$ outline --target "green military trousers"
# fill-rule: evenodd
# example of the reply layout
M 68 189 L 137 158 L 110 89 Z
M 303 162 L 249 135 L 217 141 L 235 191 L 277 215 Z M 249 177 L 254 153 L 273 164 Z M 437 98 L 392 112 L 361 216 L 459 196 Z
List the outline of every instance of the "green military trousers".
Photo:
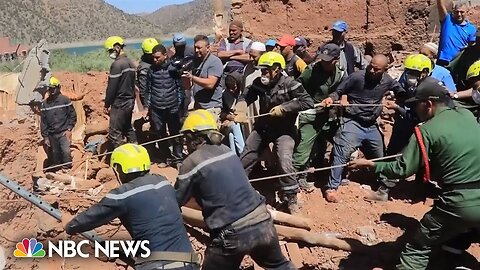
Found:
M 328 132 L 323 128 L 330 118 L 327 112 L 323 112 L 315 114 L 300 113 L 298 119 L 298 125 L 300 141 L 295 150 L 293 156 L 293 166 L 296 171 L 301 171 L 306 169 L 309 165 L 309 163 L 314 145 L 318 150 L 317 155 L 323 160 L 326 150 Z
M 400 264 L 396 266 L 398 270 L 418 270 L 427 269 L 432 253 L 432 248 L 439 248 L 443 244 L 466 232 L 475 227 L 480 227 L 480 206 L 457 208 L 453 211 L 451 210 L 447 211 L 435 205 L 431 210 L 424 215 L 420 222 L 420 226 L 414 236 L 413 240 L 407 243 L 400 257 Z

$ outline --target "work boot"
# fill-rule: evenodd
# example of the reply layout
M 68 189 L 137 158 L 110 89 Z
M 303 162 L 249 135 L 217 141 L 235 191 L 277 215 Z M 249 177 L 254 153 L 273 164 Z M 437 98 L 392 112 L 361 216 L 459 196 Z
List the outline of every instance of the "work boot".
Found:
M 384 186 L 380 186 L 377 191 L 373 192 L 370 192 L 370 194 L 364 197 L 364 200 L 374 202 L 372 201 L 383 202 L 388 201 L 388 196 L 389 190 L 388 188 Z
M 296 215 L 300 213 L 300 206 L 298 202 L 298 200 L 297 193 L 288 193 L 284 194 L 284 202 L 285 202 L 289 213 L 293 215 Z
M 337 197 L 337 190 L 333 189 L 327 189 L 325 193 L 325 198 L 327 202 L 332 203 L 338 203 L 339 201 Z
M 306 178 L 308 176 L 305 174 L 300 174 L 297 179 L 297 181 L 300 187 L 300 189 L 306 193 L 310 193 L 314 191 L 315 189 L 315 187 L 313 183 L 308 182 Z

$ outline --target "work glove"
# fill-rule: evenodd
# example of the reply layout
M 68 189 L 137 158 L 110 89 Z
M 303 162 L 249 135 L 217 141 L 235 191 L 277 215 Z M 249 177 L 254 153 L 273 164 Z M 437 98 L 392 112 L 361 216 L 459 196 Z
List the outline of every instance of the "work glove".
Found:
M 269 111 L 270 115 L 275 117 L 279 117 L 283 116 L 285 111 L 283 107 L 280 105 L 278 105 L 274 107 Z

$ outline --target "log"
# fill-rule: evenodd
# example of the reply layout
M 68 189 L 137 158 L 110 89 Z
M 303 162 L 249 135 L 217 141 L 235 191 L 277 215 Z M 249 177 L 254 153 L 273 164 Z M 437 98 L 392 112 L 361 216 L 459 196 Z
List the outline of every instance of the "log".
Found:
M 362 244 L 360 241 L 352 239 L 350 240 L 340 239 L 317 233 L 310 232 L 304 229 L 290 227 L 279 225 L 275 225 L 275 227 L 279 236 L 286 240 L 304 242 L 311 245 L 325 247 L 339 250 L 366 253 L 368 247 Z M 186 207 L 182 207 L 182 215 L 186 224 L 196 227 L 205 229 L 206 228 L 201 211 L 196 210 Z
M 305 229 L 309 231 L 313 228 L 312 227 L 313 221 L 310 219 L 302 217 L 295 216 L 282 212 L 274 210 L 269 210 L 274 221 L 274 223 L 299 228 Z
M 298 244 L 294 243 L 286 243 L 286 248 L 288 252 L 290 259 L 290 260 L 294 265 L 295 267 L 299 269 L 303 267 L 303 258 L 300 251 Z
M 341 239 L 329 236 L 319 233 L 310 232 L 303 229 L 295 228 L 279 225 L 275 225 L 276 230 L 278 235 L 286 240 L 303 242 L 311 245 L 324 247 L 333 249 L 337 250 L 341 250 L 353 252 L 366 253 L 368 248 L 368 247 L 362 244 L 359 240 L 351 239 L 347 240 L 345 239 Z

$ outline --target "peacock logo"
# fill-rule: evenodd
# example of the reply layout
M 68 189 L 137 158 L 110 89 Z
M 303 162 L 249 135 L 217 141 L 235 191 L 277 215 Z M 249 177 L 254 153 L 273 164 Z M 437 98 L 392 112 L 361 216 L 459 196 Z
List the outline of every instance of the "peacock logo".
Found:
M 44 249 L 43 248 L 43 244 L 39 242 L 34 238 L 29 239 L 25 237 L 22 241 L 16 244 L 16 249 L 14 252 L 14 256 L 18 258 L 40 258 L 45 257 L 46 253 Z

